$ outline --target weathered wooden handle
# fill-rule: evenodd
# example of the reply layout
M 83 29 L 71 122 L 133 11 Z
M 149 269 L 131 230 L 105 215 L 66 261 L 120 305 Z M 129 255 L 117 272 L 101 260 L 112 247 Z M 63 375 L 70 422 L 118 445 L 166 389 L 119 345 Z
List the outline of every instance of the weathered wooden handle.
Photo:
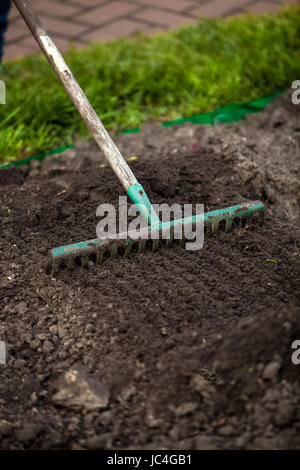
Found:
M 63 85 L 68 94 L 97 143 L 104 153 L 108 161 L 125 190 L 138 183 L 133 173 L 122 156 L 119 150 L 109 135 L 95 111 L 70 70 L 66 64 L 61 54 L 47 33 L 38 17 L 32 8 L 28 0 L 13 0 L 16 6 L 43 52 Z

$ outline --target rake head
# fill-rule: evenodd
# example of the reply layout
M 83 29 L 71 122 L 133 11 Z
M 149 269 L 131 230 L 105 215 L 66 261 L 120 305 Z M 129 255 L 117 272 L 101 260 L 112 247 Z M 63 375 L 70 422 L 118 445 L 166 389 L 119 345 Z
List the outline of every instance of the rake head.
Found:
M 80 266 L 85 267 L 95 263 L 102 263 L 105 259 L 120 256 L 128 257 L 135 252 L 143 253 L 147 250 L 154 251 L 164 246 L 169 247 L 174 243 L 185 244 L 185 238 L 176 239 L 174 236 L 175 229 L 179 227 L 194 229 L 197 224 L 202 223 L 203 227 L 204 233 L 213 233 L 217 231 L 230 231 L 232 228 L 247 224 L 250 220 L 258 222 L 264 217 L 264 206 L 262 202 L 258 201 L 245 203 L 234 206 L 197 215 L 188 218 L 175 220 L 167 223 L 162 223 L 142 229 L 137 236 L 136 232 L 126 232 L 126 239 L 123 234 L 119 234 L 103 239 L 95 239 L 55 248 L 50 251 L 50 255 L 53 275 L 65 266 L 71 270 Z M 186 229 L 181 231 L 186 234 Z M 164 239 L 167 232 L 168 238 Z

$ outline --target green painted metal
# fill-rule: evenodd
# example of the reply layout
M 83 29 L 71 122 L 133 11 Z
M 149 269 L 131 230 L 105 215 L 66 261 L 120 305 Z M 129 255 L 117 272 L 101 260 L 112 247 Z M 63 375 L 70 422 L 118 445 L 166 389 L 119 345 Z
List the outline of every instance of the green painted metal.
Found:
M 270 95 L 254 99 L 244 103 L 233 103 L 215 109 L 213 112 L 196 114 L 192 116 L 184 117 L 174 120 L 162 123 L 162 127 L 168 127 L 176 125 L 180 125 L 189 122 L 193 124 L 208 124 L 213 125 L 225 123 L 231 123 L 244 120 L 247 114 L 259 113 L 261 111 L 276 98 L 279 94 L 283 94 L 286 90 L 279 90 Z
M 147 221 L 149 225 L 153 225 L 160 222 L 158 217 L 145 191 L 141 184 L 137 184 L 128 188 L 126 192 L 128 196 L 136 206 L 137 206 L 141 213 Z
M 240 204 L 226 208 L 200 214 L 184 219 L 180 219 L 166 223 L 157 222 L 150 226 L 148 232 L 148 238 L 151 239 L 151 235 L 159 230 L 170 228 L 173 229 L 178 225 L 187 225 L 199 222 L 203 222 L 204 226 L 208 232 L 214 232 L 221 229 L 220 223 L 223 228 L 225 223 L 225 230 L 228 231 L 232 228 L 233 222 L 237 219 L 245 219 L 248 221 L 254 216 L 260 218 L 264 218 L 264 204 L 260 201 Z M 140 242 L 131 238 L 123 239 L 118 239 L 118 234 L 115 239 L 103 241 L 95 239 L 55 248 L 51 250 L 50 254 L 52 258 L 54 267 L 62 262 L 79 257 L 88 257 L 92 255 L 96 255 L 96 261 L 100 262 L 105 251 L 110 250 L 110 256 L 116 256 L 120 247 L 125 250 L 125 254 L 129 254 L 134 244 Z M 148 211 L 152 207 L 150 202 L 147 197 L 150 205 L 146 206 Z M 132 191 L 134 194 L 140 189 L 136 188 Z M 153 240 L 153 244 L 158 244 L 159 240 Z M 139 200 L 137 204 L 141 204 Z

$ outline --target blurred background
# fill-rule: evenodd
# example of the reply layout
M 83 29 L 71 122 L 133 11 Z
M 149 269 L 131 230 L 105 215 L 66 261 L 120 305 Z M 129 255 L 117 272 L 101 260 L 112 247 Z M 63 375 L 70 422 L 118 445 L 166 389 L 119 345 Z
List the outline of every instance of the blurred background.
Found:
M 110 133 L 137 130 L 142 123 L 155 120 L 158 124 L 201 113 L 212 113 L 218 108 L 237 103 L 247 103 L 251 100 L 266 97 L 290 88 L 293 81 L 300 78 L 300 1 L 267 0 L 30 0 L 55 43 L 64 54 L 67 63 Z M 26 158 L 35 153 L 47 151 L 59 146 L 72 145 L 75 137 L 88 138 L 88 133 L 82 121 L 34 40 L 13 4 L 5 36 L 3 61 L 0 79 L 6 84 L 7 94 L 5 106 L 0 106 L 0 162 L 4 164 L 13 160 Z
M 210 18 L 225 17 L 247 12 L 262 14 L 267 12 L 276 13 L 288 1 L 282 0 L 270 0 L 266 1 L 254 0 L 118 0 L 114 1 L 108 0 L 31 0 L 31 4 L 39 14 L 45 26 L 53 38 L 57 46 L 63 51 L 67 50 L 70 43 L 77 47 L 81 47 L 89 42 L 106 41 L 112 41 L 119 37 L 129 36 L 140 30 L 150 35 L 157 30 L 163 31 L 186 24 L 196 24 L 198 16 L 203 16 Z M 35 52 L 39 49 L 13 4 L 9 17 L 10 23 L 6 38 L 6 46 L 4 54 L 4 60 L 22 57 Z M 299 3 L 299 0 L 291 0 L 287 3 Z

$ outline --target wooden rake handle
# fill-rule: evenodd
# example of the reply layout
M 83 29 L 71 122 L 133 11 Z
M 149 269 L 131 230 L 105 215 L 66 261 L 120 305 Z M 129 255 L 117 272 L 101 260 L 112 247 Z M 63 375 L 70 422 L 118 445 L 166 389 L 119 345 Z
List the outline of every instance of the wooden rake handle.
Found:
M 66 64 L 61 54 L 45 30 L 39 18 L 33 10 L 28 0 L 13 0 L 20 13 L 43 52 L 65 89 L 101 150 L 103 151 L 110 165 L 126 191 L 132 186 L 138 184 L 137 180 L 99 118 L 69 68 Z

